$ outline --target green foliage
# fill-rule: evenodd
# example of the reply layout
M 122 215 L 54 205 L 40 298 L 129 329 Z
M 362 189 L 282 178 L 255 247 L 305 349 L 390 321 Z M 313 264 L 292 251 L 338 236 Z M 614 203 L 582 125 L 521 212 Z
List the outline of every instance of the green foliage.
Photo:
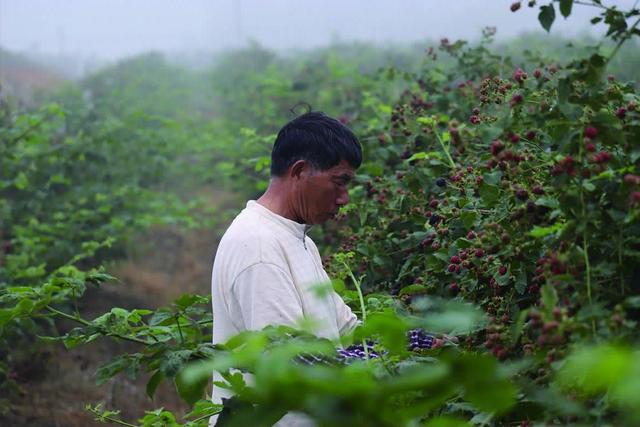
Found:
M 640 228 L 640 100 L 633 82 L 606 77 L 624 52 L 622 46 L 638 33 L 638 10 L 622 11 L 593 2 L 599 15 L 591 22 L 605 25 L 612 43 L 580 48 L 579 55 L 556 58 L 525 52 L 513 57 L 493 46 L 494 29 L 487 29 L 478 45 L 443 39 L 438 49 L 428 49 L 424 61 L 409 59 L 416 51 L 377 50 L 358 45 L 318 50 L 284 58 L 258 46 L 222 55 L 214 67 L 203 72 L 186 71 L 152 55 L 124 61 L 49 96 L 50 103 L 35 111 L 14 111 L 3 104 L 0 117 L 0 341 L 2 393 L 17 385 L 8 352 L 35 335 L 73 348 L 106 337 L 138 344 L 138 351 L 122 354 L 96 371 L 98 385 L 122 374 L 147 378 L 146 394 L 152 399 L 162 381 L 172 382 L 178 395 L 194 409 L 182 418 L 162 408 L 145 413 L 136 426 L 206 426 L 210 415 L 220 413 L 219 425 L 271 425 L 289 411 L 304 412 L 322 426 L 430 426 L 548 424 L 631 425 L 638 424 L 638 335 Z M 115 280 L 99 265 L 119 256 L 130 232 L 158 223 L 202 224 L 198 203 L 185 200 L 194 188 L 212 183 L 250 197 L 267 186 L 270 145 L 279 126 L 306 104 L 340 118 L 359 135 L 366 157 L 341 219 L 316 233 L 335 287 L 363 322 L 342 344 L 374 342 L 375 358 L 367 350 L 364 360 L 341 366 L 333 360 L 338 344 L 280 326 L 243 333 L 221 346 L 211 345 L 210 299 L 184 294 L 170 306 L 153 310 L 114 308 L 93 319 L 83 317 L 74 304 L 89 286 Z M 539 23 L 549 32 L 558 12 L 567 19 L 578 2 L 561 0 L 540 5 Z M 407 351 L 406 332 L 418 326 L 436 334 L 432 349 Z M 221 406 L 208 401 L 209 378 L 215 368 L 225 380 L 216 384 L 236 394 Z M 134 426 L 99 405 L 88 407 L 98 421 Z M 75 322 L 76 327 L 59 336 L 50 331 L 57 318 Z M 311 366 L 300 362 L 305 354 L 320 360 Z

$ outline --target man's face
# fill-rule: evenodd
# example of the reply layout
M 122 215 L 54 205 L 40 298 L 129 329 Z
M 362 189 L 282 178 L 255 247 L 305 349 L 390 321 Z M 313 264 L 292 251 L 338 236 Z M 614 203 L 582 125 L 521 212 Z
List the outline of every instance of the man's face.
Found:
M 297 201 L 297 210 L 303 221 L 307 224 L 321 224 L 336 215 L 341 206 L 345 205 L 349 202 L 348 189 L 349 185 L 354 176 L 354 169 L 344 160 L 337 165 L 327 170 L 323 171 L 315 170 L 308 165 L 309 168 L 301 177 Z

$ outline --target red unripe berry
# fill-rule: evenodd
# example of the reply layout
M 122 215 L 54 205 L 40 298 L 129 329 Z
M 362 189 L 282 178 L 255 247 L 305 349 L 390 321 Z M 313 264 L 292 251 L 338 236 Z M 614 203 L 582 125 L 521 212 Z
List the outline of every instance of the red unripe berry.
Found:
M 624 177 L 624 182 L 629 184 L 636 185 L 640 185 L 640 176 L 635 175 L 631 174 L 626 174 Z
M 540 69 L 535 69 L 533 73 L 533 75 L 536 79 L 541 77 L 542 73 Z
M 586 137 L 593 139 L 597 137 L 598 135 L 598 129 L 592 126 L 587 126 L 585 129 L 584 133 Z
M 516 191 L 516 194 L 515 194 L 518 199 L 523 200 L 523 201 L 528 199 L 528 192 L 524 189 L 520 189 Z
M 444 342 L 442 339 L 438 338 L 434 339 L 432 346 L 433 349 L 435 349 L 439 348 L 443 346 Z
M 495 140 L 491 143 L 490 148 L 491 152 L 494 156 L 498 154 L 504 147 L 504 144 L 499 140 Z
M 448 271 L 451 272 L 455 272 L 455 267 L 456 267 L 454 264 L 450 264 L 448 267 Z
M 459 285 L 455 282 L 454 282 L 449 285 L 449 292 L 453 294 L 457 294 L 459 291 Z
M 521 103 L 523 100 L 524 99 L 522 95 L 517 93 L 513 95 L 510 102 L 510 105 L 513 107 Z
M 544 323 L 542 330 L 544 332 L 542 333 L 546 333 L 556 329 L 559 325 L 560 324 L 556 321 L 555 320 Z
M 508 352 L 507 349 L 503 348 L 495 348 L 494 351 L 495 356 L 500 359 L 504 359 L 507 355 Z
M 541 195 L 544 194 L 544 190 L 540 185 L 536 185 L 532 187 L 532 192 L 537 195 Z
M 524 83 L 522 82 L 528 78 L 527 73 L 525 72 L 520 68 L 517 68 L 513 75 L 514 80 L 515 80 L 519 83 Z
M 476 249 L 475 252 L 475 256 L 478 258 L 480 258 L 484 256 L 484 250 L 482 249 Z
M 596 146 L 594 143 L 590 142 L 589 142 L 585 144 L 585 147 L 586 151 L 591 152 L 595 152 L 596 150 Z
M 510 139 L 512 143 L 516 143 L 520 141 L 520 136 L 517 134 L 512 134 L 510 137 Z
M 500 266 L 499 269 L 499 273 L 501 276 L 505 275 L 507 271 L 507 267 L 505 266 Z
M 459 256 L 455 255 L 450 258 L 450 263 L 455 264 L 460 264 L 461 262 L 461 258 Z
M 477 115 L 473 114 L 475 115 L 471 115 L 469 120 L 471 124 L 478 124 L 482 121 L 480 119 Z
M 621 107 L 617 109 L 615 114 L 618 118 L 623 119 L 625 118 L 627 110 L 623 107 Z
M 597 163 L 606 163 L 611 159 L 611 155 L 609 152 L 604 151 L 597 153 L 594 157 L 594 161 Z
M 429 206 L 434 209 L 438 207 L 438 200 L 435 199 L 430 201 Z
M 476 238 L 476 233 L 473 231 L 469 231 L 467 235 L 467 239 L 471 240 Z

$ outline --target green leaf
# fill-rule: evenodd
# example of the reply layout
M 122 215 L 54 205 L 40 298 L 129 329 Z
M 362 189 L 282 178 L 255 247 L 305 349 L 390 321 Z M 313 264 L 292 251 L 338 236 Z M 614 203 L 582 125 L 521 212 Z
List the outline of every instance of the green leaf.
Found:
M 415 120 L 419 123 L 426 126 L 432 126 L 435 124 L 435 120 L 433 118 L 429 117 L 420 117 Z
M 439 416 L 435 418 L 431 418 L 424 427 L 469 427 L 472 425 L 464 420 L 447 416 Z
M 549 284 L 545 284 L 541 290 L 541 298 L 544 306 L 546 310 L 550 313 L 556 307 L 558 300 L 558 296 L 556 291 L 554 287 Z
M 474 211 L 469 211 L 465 210 L 460 212 L 460 218 L 463 223 L 463 224 L 467 230 L 472 229 L 476 219 L 477 215 L 478 214 Z
M 521 268 L 516 275 L 515 284 L 515 288 L 517 292 L 521 295 L 525 292 L 527 285 L 527 277 L 526 273 L 523 268 L 522 270 Z
M 544 29 L 549 32 L 552 25 L 555 19 L 555 9 L 552 2 L 548 5 L 544 5 L 540 7 L 540 12 L 538 16 L 539 21 Z
M 500 189 L 496 186 L 483 183 L 479 189 L 479 193 L 486 207 L 493 207 L 499 199 Z
M 571 14 L 573 4 L 573 0 L 560 0 L 560 11 L 563 17 L 566 18 Z
M 29 184 L 29 182 L 27 176 L 22 172 L 21 171 L 15 179 L 14 182 L 15 187 L 20 190 L 24 190 Z
M 410 162 L 415 160 L 432 159 L 442 159 L 442 154 L 439 152 L 432 151 L 434 152 L 418 152 L 412 155 L 412 156 L 405 160 L 405 162 Z
M 550 226 L 546 227 L 535 226 L 528 234 L 532 237 L 537 238 L 541 238 L 557 232 L 563 229 L 566 223 L 558 222 Z
M 162 381 L 165 377 L 165 376 L 159 369 L 149 380 L 146 387 L 146 393 L 149 398 L 153 399 L 153 397 L 157 388 Z
M 556 198 L 550 197 L 539 197 L 535 202 L 536 206 L 542 206 L 547 207 L 551 209 L 556 209 L 560 206 L 559 202 Z
M 498 170 L 495 171 L 490 173 L 483 174 L 483 181 L 487 184 L 493 185 L 497 185 L 501 180 L 502 176 L 502 171 Z
M 186 380 L 182 370 L 176 376 L 174 380 L 177 392 L 184 401 L 191 405 L 192 405 L 203 397 L 205 389 L 208 384 L 208 378 L 203 378 L 198 381 L 194 381 Z
M 566 387 L 576 387 L 588 394 L 592 394 L 606 390 L 620 383 L 631 373 L 634 356 L 628 349 L 606 345 L 593 348 L 582 348 L 569 357 L 559 374 L 559 383 Z

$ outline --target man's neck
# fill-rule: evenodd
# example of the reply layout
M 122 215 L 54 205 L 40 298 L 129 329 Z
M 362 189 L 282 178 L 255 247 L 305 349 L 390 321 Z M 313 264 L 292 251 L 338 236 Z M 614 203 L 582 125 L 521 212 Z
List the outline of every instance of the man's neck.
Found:
M 297 216 L 290 200 L 283 196 L 284 194 L 288 194 L 283 187 L 285 184 L 276 179 L 272 179 L 266 191 L 261 197 L 257 199 L 257 202 L 274 213 L 275 213 L 283 217 L 297 222 L 302 223 Z

